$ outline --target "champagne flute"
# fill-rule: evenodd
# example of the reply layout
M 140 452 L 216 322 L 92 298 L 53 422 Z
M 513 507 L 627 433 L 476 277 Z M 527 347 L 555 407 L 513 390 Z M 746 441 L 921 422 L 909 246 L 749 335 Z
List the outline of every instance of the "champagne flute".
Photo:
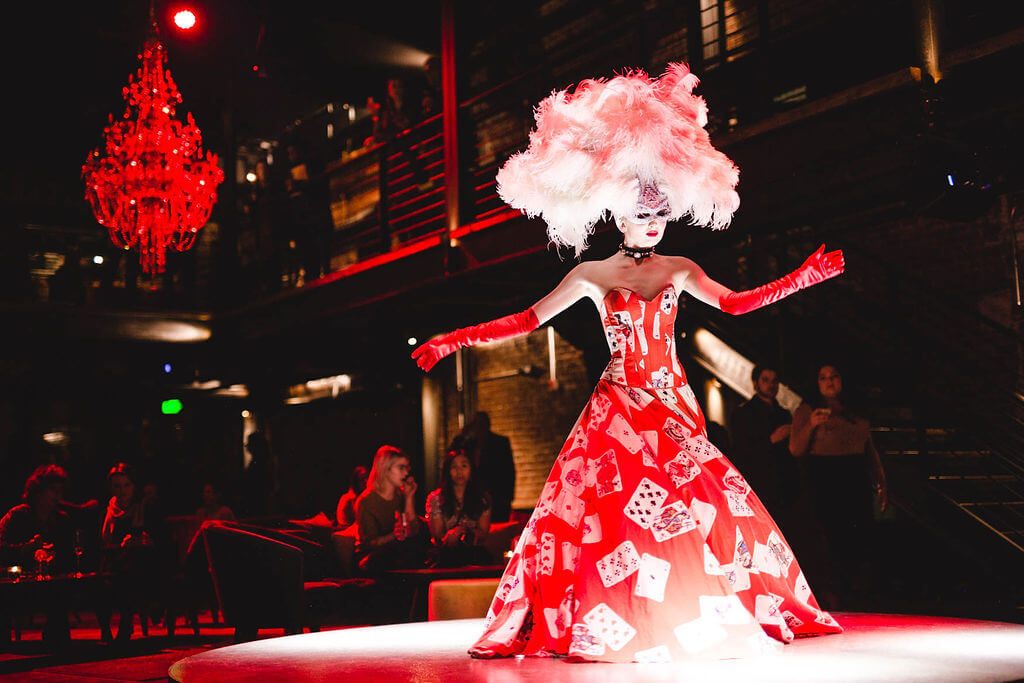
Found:
M 82 529 L 75 529 L 73 537 L 73 550 L 75 557 L 75 566 L 76 570 L 75 574 L 76 578 L 81 578 L 83 574 L 81 570 L 81 557 L 84 553 L 84 535 Z

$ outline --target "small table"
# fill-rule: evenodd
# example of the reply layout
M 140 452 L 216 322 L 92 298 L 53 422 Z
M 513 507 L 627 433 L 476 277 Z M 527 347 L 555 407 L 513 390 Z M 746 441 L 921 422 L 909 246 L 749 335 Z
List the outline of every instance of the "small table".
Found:
M 99 593 L 106 575 L 97 571 L 79 574 L 59 574 L 42 578 L 31 575 L 23 576 L 17 579 L 6 577 L 0 578 L 0 608 L 4 619 L 17 617 L 29 611 L 46 611 L 48 619 L 59 612 L 66 613 L 82 595 L 88 595 L 91 600 L 99 599 Z M 15 619 L 15 637 L 20 639 L 20 630 Z M 9 629 L 10 623 L 4 623 L 3 628 Z
M 432 568 L 391 570 L 386 572 L 386 576 L 401 585 L 413 587 L 413 598 L 411 602 L 409 613 L 410 621 L 425 621 L 427 617 L 427 597 L 429 584 L 437 580 L 479 578 L 500 578 L 505 570 L 506 565 L 502 564 L 494 565 L 470 565 L 462 567 L 448 568 Z

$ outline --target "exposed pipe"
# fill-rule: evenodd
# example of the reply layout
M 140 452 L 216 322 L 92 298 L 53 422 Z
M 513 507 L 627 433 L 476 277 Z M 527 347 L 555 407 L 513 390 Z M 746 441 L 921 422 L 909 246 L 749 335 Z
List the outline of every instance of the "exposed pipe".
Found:
M 459 199 L 460 195 L 458 174 L 459 164 L 457 123 L 458 107 L 456 87 L 455 22 L 454 0 L 441 0 L 441 55 L 443 124 L 443 150 L 445 166 L 445 198 L 446 204 L 445 241 L 451 244 L 451 233 L 460 227 Z M 449 254 L 449 247 L 445 247 L 445 254 Z
M 547 328 L 548 354 L 549 368 L 549 389 L 553 391 L 558 389 L 558 384 L 556 368 L 556 345 L 555 332 L 553 327 L 549 325 Z
M 1009 218 L 1011 248 L 1015 294 L 1015 303 L 1018 309 L 1022 307 L 1022 292 L 1017 230 L 1015 217 L 1017 205 L 1010 209 Z
M 941 50 L 941 37 L 943 9 L 942 0 L 913 0 L 916 29 L 916 45 L 919 59 L 922 69 L 930 76 L 933 83 L 938 83 L 942 77 L 940 66 Z

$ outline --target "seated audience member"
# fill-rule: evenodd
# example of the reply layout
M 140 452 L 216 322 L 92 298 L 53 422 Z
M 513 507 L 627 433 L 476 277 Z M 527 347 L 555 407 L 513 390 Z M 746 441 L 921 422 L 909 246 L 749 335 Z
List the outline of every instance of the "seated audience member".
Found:
M 202 492 L 202 504 L 195 513 L 196 521 L 200 524 L 207 521 L 235 521 L 235 516 L 231 508 L 221 502 L 220 492 L 214 484 L 208 482 L 204 486 Z
M 366 490 L 359 497 L 356 506 L 356 515 L 358 527 L 357 555 L 360 569 L 369 573 L 401 568 L 411 568 L 422 566 L 425 560 L 425 544 L 421 533 L 422 529 L 414 509 L 414 496 L 418 485 L 409 473 L 410 463 L 408 456 L 398 448 L 386 445 L 380 447 L 375 455 Z
M 38 570 L 45 574 L 60 573 L 72 569 L 72 545 L 73 530 L 69 516 L 59 507 L 67 479 L 65 471 L 57 465 L 44 465 L 35 469 L 24 484 L 23 503 L 11 509 L 0 521 L 0 551 L 5 565 L 19 565 L 27 572 Z M 66 644 L 70 639 L 66 605 L 62 601 L 58 591 L 45 591 L 37 607 L 48 615 L 43 633 L 44 640 L 52 644 Z M 10 614 L 5 613 L 4 605 L 0 605 L 0 617 L 3 629 L 9 629 Z
M 350 526 L 356 522 L 356 502 L 360 495 L 366 488 L 368 474 L 366 468 L 362 466 L 358 466 L 353 469 L 351 476 L 350 487 L 339 499 L 336 510 L 336 521 L 339 526 L 346 527 Z
M 489 496 L 480 486 L 474 475 L 472 464 L 463 450 L 451 450 L 446 456 L 441 474 L 441 486 L 430 494 L 426 503 L 427 515 L 431 534 L 435 549 L 434 565 L 440 567 L 451 567 L 472 564 L 486 564 L 490 559 L 488 552 L 480 545 L 489 532 L 491 512 Z
M 480 410 L 466 426 L 462 433 L 454 439 L 448 450 L 464 450 L 473 464 L 474 474 L 481 486 L 491 496 L 491 520 L 497 523 L 509 521 L 516 483 L 516 472 L 514 459 L 509 438 L 491 431 L 490 415 Z
M 65 569 L 72 565 L 72 540 L 73 530 L 69 516 L 60 506 L 67 475 L 62 467 L 55 465 L 45 465 L 37 468 L 29 477 L 25 483 L 22 503 L 11 509 L 0 521 L 0 547 L 5 565 L 21 565 L 27 572 L 36 566 L 35 551 L 43 548 L 53 554 L 56 565 Z
M 131 636 L 133 615 L 138 612 L 140 619 L 145 619 L 144 603 L 154 596 L 170 565 L 169 548 L 164 517 L 157 508 L 154 499 L 138 494 L 132 468 L 125 463 L 118 463 L 109 471 L 107 479 L 112 494 L 101 529 L 101 538 L 105 549 L 104 568 L 113 575 L 112 584 L 113 600 L 121 615 L 117 640 L 128 640 Z M 101 618 L 104 639 L 110 639 L 109 618 L 105 627 Z

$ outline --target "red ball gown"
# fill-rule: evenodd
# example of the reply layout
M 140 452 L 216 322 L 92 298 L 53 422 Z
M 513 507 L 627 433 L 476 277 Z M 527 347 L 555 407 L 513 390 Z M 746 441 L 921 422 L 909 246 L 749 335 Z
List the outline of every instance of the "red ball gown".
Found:
M 549 655 L 596 661 L 649 662 L 749 656 L 771 650 L 795 637 L 842 632 L 831 615 L 820 609 L 782 533 L 739 472 L 708 439 L 703 416 L 677 359 L 673 332 L 679 297 L 670 284 L 651 302 L 624 288 L 612 289 L 604 298 L 601 314 L 612 358 L 560 453 L 503 576 L 487 615 L 485 632 L 469 651 L 473 656 Z

